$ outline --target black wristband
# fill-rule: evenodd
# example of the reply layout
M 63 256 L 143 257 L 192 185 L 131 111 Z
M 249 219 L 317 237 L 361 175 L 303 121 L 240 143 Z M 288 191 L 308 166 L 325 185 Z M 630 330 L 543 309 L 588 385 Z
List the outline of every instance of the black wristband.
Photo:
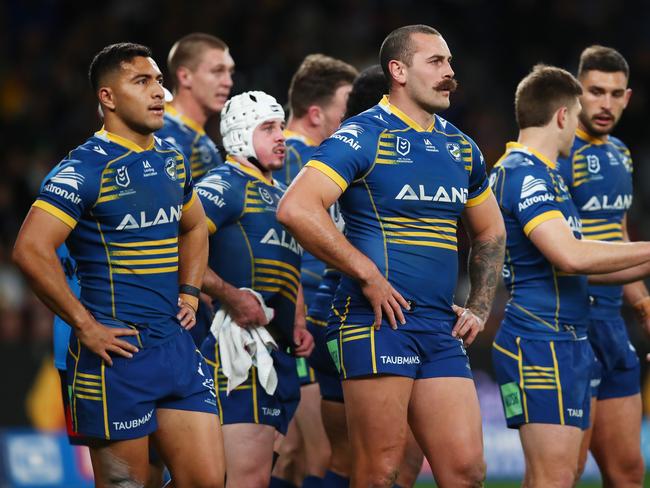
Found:
M 189 295 L 194 297 L 199 298 L 200 294 L 200 289 L 192 285 L 186 284 L 181 284 L 179 287 L 179 293 Z

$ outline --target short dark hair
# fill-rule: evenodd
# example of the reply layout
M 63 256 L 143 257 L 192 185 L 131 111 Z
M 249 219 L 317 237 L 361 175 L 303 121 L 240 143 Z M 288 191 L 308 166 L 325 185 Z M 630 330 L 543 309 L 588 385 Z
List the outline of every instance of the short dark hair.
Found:
M 293 76 L 291 80 L 288 92 L 289 105 L 293 116 L 298 117 L 305 116 L 310 105 L 325 105 L 330 102 L 336 91 L 340 86 L 352 84 L 358 74 L 357 69 L 344 61 L 321 54 L 311 54 L 305 58 Z
M 370 108 L 378 103 L 382 96 L 388 92 L 388 85 L 387 80 L 380 65 L 374 65 L 367 68 L 361 72 L 354 82 L 352 89 L 348 97 L 345 118 L 348 118 L 358 114 Z
M 526 77 L 522 79 L 517 88 L 515 98 L 515 109 L 517 122 L 520 130 L 531 127 L 542 127 L 549 123 L 553 115 L 560 107 L 571 106 L 582 93 L 581 86 L 575 77 L 566 70 L 552 66 L 537 64 Z
M 391 60 L 398 60 L 404 63 L 408 66 L 411 64 L 414 52 L 412 40 L 411 38 L 413 34 L 420 33 L 440 36 L 440 33 L 435 29 L 429 26 L 421 24 L 402 26 L 394 30 L 385 38 L 380 48 L 379 57 L 380 65 L 387 80 L 391 79 L 388 65 Z
M 187 35 L 178 40 L 172 47 L 169 52 L 167 60 L 167 66 L 175 87 L 176 83 L 176 73 L 179 67 L 184 66 L 193 71 L 198 66 L 201 56 L 205 50 L 210 49 L 228 50 L 228 46 L 224 41 L 217 37 L 206 33 L 196 32 Z
M 578 71 L 578 77 L 582 76 L 585 72 L 593 70 L 611 73 L 614 72 L 623 72 L 628 79 L 629 77 L 629 66 L 626 60 L 616 49 L 599 45 L 593 45 L 584 49 L 580 56 Z
M 105 47 L 95 55 L 90 65 L 88 74 L 90 83 L 94 91 L 97 91 L 101 82 L 105 75 L 115 70 L 120 69 L 123 62 L 129 62 L 136 57 L 152 57 L 151 49 L 143 45 L 125 42 L 109 45 Z

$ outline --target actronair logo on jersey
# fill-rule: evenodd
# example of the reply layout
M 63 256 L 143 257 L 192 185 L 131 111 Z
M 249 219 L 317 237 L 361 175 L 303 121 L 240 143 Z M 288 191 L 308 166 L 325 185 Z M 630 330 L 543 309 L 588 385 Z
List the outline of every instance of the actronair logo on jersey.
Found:
M 64 168 L 49 180 L 53 183 L 70 186 L 76 190 L 79 190 L 79 185 L 83 183 L 85 179 L 84 176 L 76 172 L 72 165 Z
M 549 192 L 549 191 L 544 180 L 540 178 L 536 178 L 531 175 L 527 175 L 523 179 L 520 196 L 520 201 L 518 205 L 519 211 L 522 211 L 535 204 L 555 200 L 555 195 Z
M 430 201 L 437 202 L 454 203 L 459 202 L 464 204 L 467 203 L 468 193 L 467 188 L 459 188 L 455 187 L 447 188 L 440 186 L 426 189 L 424 184 L 414 185 L 417 191 L 410 184 L 405 184 L 394 199 L 399 200 Z
M 356 124 L 349 124 L 338 129 L 331 137 L 340 141 L 348 145 L 357 152 L 361 147 L 360 143 L 357 140 L 359 136 L 364 132 L 364 129 L 360 126 Z

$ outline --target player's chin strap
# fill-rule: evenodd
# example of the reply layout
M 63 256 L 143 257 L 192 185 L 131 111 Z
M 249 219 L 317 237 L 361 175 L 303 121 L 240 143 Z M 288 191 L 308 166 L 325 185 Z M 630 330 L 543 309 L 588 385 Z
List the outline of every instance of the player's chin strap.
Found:
M 248 156 L 250 157 L 246 158 L 248 162 L 249 161 L 252 164 L 259 170 L 263 173 L 267 172 L 268 171 L 264 168 L 263 168 L 261 164 L 257 158 L 253 156 Z

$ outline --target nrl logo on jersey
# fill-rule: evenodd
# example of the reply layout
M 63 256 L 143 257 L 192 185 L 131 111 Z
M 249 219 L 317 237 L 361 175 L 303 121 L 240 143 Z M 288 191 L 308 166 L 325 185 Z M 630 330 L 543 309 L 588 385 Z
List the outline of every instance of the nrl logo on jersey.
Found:
M 410 151 L 410 143 L 407 139 L 397 136 L 396 139 L 396 152 L 402 156 L 406 156 Z
M 279 246 L 288 249 L 298 255 L 302 255 L 302 248 L 290 234 L 283 229 L 279 235 L 275 228 L 270 228 L 261 240 L 261 244 L 266 244 Z
M 610 201 L 610 197 L 607 195 L 600 196 L 593 195 L 581 208 L 581 210 L 586 211 L 609 210 L 628 210 L 632 204 L 633 196 L 629 194 L 627 195 L 616 195 L 613 201 Z
M 451 203 L 459 202 L 464 204 L 467 202 L 468 192 L 467 188 L 460 188 L 452 187 L 450 190 L 446 189 L 442 186 L 438 186 L 434 194 L 427 194 L 426 192 L 425 185 L 417 185 L 418 190 L 417 193 L 411 185 L 405 184 L 394 199 L 399 200 L 428 201 Z
M 357 152 L 361 147 L 360 143 L 356 140 L 365 130 L 360 126 L 356 124 L 349 124 L 338 129 L 331 137 L 340 141 L 348 145 Z
M 141 211 L 135 216 L 129 213 L 125 215 L 120 223 L 116 228 L 116 230 L 125 230 L 145 228 L 158 225 L 176 222 L 180 221 L 182 214 L 182 205 L 177 205 L 169 208 L 169 211 L 163 208 L 159 208 L 155 216 L 156 217 L 147 216 L 147 212 Z

